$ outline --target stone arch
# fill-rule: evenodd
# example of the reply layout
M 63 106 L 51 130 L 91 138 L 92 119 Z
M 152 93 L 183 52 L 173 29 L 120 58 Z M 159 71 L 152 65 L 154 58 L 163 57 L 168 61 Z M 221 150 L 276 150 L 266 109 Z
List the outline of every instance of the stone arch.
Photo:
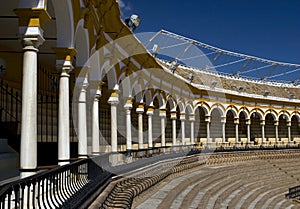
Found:
M 277 114 L 274 110 L 270 109 L 266 111 L 264 115 L 264 119 L 266 119 L 267 115 L 270 114 L 272 116 L 274 120 L 278 120 L 278 118 Z
M 83 27 L 84 21 L 82 18 L 78 23 L 77 26 L 75 34 L 75 47 L 77 51 L 76 58 L 76 66 L 84 66 L 87 61 L 88 61 L 89 57 L 89 39 L 87 30 Z
M 57 35 L 57 47 L 63 47 L 70 48 L 74 47 L 74 18 L 73 20 L 74 15 L 73 14 L 72 1 L 71 1 L 51 0 L 54 10 L 56 19 Z
M 195 110 L 196 112 L 197 108 L 202 108 L 204 111 L 206 116 L 209 116 L 210 114 L 210 109 L 209 105 L 205 102 L 200 102 L 195 105 Z
M 233 105 L 231 105 L 227 107 L 225 113 L 226 116 L 228 112 L 231 111 L 233 114 L 234 118 L 237 118 L 238 116 L 238 109 Z
M 251 110 L 249 114 L 250 114 L 250 117 L 254 114 L 258 116 L 260 119 L 261 120 L 265 119 L 264 118 L 264 114 L 262 110 L 258 108 Z
M 211 114 L 214 110 L 215 109 L 217 109 L 219 112 L 221 116 L 221 117 L 225 117 L 226 116 L 225 113 L 225 109 L 223 105 L 219 104 L 216 104 L 212 105 L 210 112 L 210 116 Z
M 160 108 L 164 109 L 166 106 L 166 101 L 165 101 L 163 92 L 159 90 L 156 90 L 153 96 L 152 100 L 153 102 L 155 98 L 157 98 L 159 103 L 159 108 L 162 109 Z
M 175 100 L 172 95 L 170 95 L 170 94 L 166 96 L 166 103 L 168 103 L 170 107 L 170 111 L 176 111 L 176 104 Z
M 298 111 L 295 111 L 291 113 L 290 117 L 292 120 L 292 117 L 296 117 L 299 123 L 300 121 L 300 115 Z
M 184 101 L 181 99 L 180 98 L 177 102 L 177 106 L 179 109 L 180 113 L 186 114 L 185 113 L 185 108 Z
M 248 108 L 244 107 L 240 108 L 238 112 L 238 114 L 239 118 L 241 113 L 245 114 L 245 118 L 248 119 L 250 118 L 250 114 Z
M 190 116 L 191 115 L 195 113 L 195 111 L 191 102 L 187 102 L 185 109 L 186 109 L 186 114 L 187 112 Z
M 281 110 L 278 114 L 278 120 L 279 120 L 281 116 L 282 116 L 289 121 L 291 119 L 291 115 L 286 111 L 285 110 Z

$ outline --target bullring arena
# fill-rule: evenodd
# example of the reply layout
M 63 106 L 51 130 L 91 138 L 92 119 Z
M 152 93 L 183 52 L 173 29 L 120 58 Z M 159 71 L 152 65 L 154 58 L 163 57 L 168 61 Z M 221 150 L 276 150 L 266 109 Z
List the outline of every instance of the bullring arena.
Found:
M 0 191 L 0 208 L 248 208 L 300 208 L 298 199 L 299 191 L 300 123 L 299 100 L 300 90 L 298 81 L 273 80 L 300 68 L 298 64 L 278 62 L 223 50 L 164 30 L 147 36 L 142 40 L 133 30 L 131 25 L 121 20 L 118 2 L 114 0 L 100 1 L 81 0 L 67 1 L 52 0 L 26 1 L 12 0 L 0 9 L 1 19 L 7 30 L 0 33 L 1 88 Z M 267 69 L 265 74 L 250 78 L 247 73 L 257 73 L 260 69 Z M 203 58 L 199 66 L 187 61 L 196 58 Z M 180 55 L 167 54 L 170 48 Z M 231 70 L 226 73 L 219 69 L 224 67 Z

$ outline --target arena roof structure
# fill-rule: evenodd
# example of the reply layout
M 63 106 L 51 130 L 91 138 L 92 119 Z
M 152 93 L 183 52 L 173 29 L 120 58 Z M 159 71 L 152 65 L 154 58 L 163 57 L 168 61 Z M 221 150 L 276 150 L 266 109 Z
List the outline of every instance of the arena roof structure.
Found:
M 149 52 L 153 54 L 158 58 L 159 58 L 174 65 L 180 65 L 195 69 L 202 72 L 207 72 L 223 76 L 230 77 L 261 81 L 271 83 L 291 83 L 298 86 L 298 79 L 300 75 L 300 64 L 296 64 L 269 60 L 267 59 L 257 57 L 234 52 L 218 48 L 199 41 L 188 38 L 165 30 L 162 30 L 157 33 L 137 34 L 137 37 L 142 41 Z

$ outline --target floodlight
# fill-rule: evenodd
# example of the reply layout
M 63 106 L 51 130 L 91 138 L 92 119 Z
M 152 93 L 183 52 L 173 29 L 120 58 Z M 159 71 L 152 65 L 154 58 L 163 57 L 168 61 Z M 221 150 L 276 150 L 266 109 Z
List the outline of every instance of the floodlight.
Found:
M 217 83 L 217 81 L 216 80 L 212 80 L 211 82 L 211 86 L 212 88 L 216 87 Z
M 270 90 L 265 90 L 264 92 L 264 96 L 268 96 L 270 92 L 268 91 Z
M 176 59 L 172 61 L 171 64 L 171 70 L 174 75 L 176 69 L 179 65 L 177 60 Z
M 132 14 L 130 18 L 125 19 L 125 22 L 128 27 L 133 31 L 139 26 L 141 20 L 140 19 L 138 16 L 139 15 L 133 14 Z
M 243 86 L 238 86 L 238 88 L 237 88 L 239 93 L 241 93 L 243 90 Z
M 160 49 L 160 47 L 156 44 L 155 43 L 152 49 L 153 56 L 156 57 Z
M 192 82 L 194 78 L 194 77 L 193 73 L 190 73 L 189 76 L 190 83 L 192 83 Z

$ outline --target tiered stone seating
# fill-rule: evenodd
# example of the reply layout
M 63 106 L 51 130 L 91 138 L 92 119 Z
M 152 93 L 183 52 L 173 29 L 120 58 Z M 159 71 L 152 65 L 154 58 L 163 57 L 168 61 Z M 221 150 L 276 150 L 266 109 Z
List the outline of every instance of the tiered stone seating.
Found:
M 244 92 L 249 94 L 264 95 L 265 91 L 269 92 L 268 96 L 271 96 L 285 98 L 290 98 L 291 94 L 294 95 L 294 99 L 298 99 L 298 95 L 300 94 L 300 89 L 291 85 L 287 86 L 288 85 L 281 85 L 268 83 L 263 81 L 255 80 L 252 81 L 243 79 L 244 78 L 239 78 L 232 76 L 228 76 L 218 75 L 214 73 L 207 72 L 181 66 L 176 67 L 176 73 L 187 80 L 189 80 L 189 76 L 192 72 L 194 76 L 193 83 L 203 85 L 210 87 L 213 80 L 217 81 L 215 88 L 225 89 L 234 91 L 238 93 L 239 92 L 238 87 L 244 87 L 241 93 Z M 162 61 L 158 60 L 159 63 L 169 68 L 169 64 Z
M 194 172 L 188 175 L 189 177 L 179 183 L 169 191 L 167 195 L 155 200 L 160 202 L 156 208 L 221 208 L 284 208 L 291 207 L 295 204 L 290 200 L 286 199 L 284 194 L 288 191 L 288 188 L 296 184 L 300 180 L 300 175 L 296 168 L 300 165 L 298 159 L 300 155 L 299 151 L 260 151 L 256 152 L 246 152 L 217 154 L 213 154 L 205 161 L 209 169 L 202 169 L 202 173 Z M 177 180 L 176 178 L 167 183 L 173 185 Z M 143 208 L 144 203 L 136 208 Z

